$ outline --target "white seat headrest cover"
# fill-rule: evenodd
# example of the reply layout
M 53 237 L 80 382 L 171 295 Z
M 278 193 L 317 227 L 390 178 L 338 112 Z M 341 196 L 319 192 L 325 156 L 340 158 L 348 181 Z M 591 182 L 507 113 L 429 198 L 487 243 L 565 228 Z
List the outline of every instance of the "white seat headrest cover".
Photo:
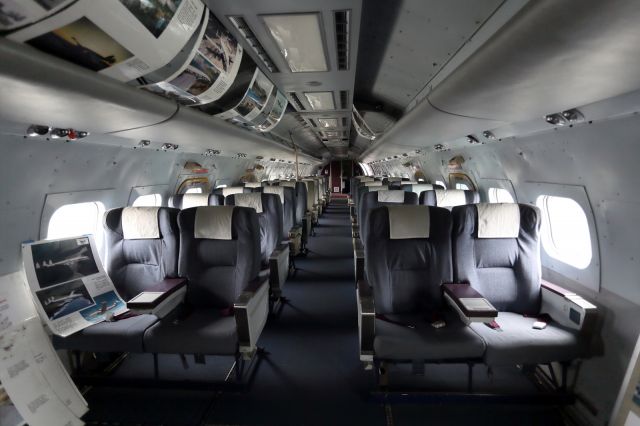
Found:
M 160 238 L 160 233 L 158 221 L 158 207 L 125 207 L 122 212 L 121 222 L 124 239 L 155 239 Z
M 439 207 L 453 207 L 467 204 L 466 201 L 466 196 L 464 190 L 443 190 L 435 189 L 436 197 L 436 205 Z
M 368 182 L 364 182 L 364 186 L 369 187 L 381 186 L 383 185 L 382 181 L 366 181 Z
M 244 193 L 244 187 L 227 187 L 222 189 L 222 193 L 225 197 L 229 195 Z
M 358 176 L 360 177 L 355 177 L 362 183 L 367 182 L 371 182 L 375 180 L 373 177 L 367 176 Z
M 284 186 L 275 186 L 271 187 L 266 187 L 263 189 L 263 193 L 274 194 L 278 195 L 280 198 L 282 204 L 284 205 L 285 200 L 284 193 Z
M 288 187 L 295 188 L 296 182 L 284 181 L 282 182 L 280 182 L 279 185 L 281 187 Z
M 198 207 L 195 214 L 194 233 L 195 238 L 207 239 L 232 240 L 232 219 L 234 206 L 208 206 L 206 207 Z
M 260 182 L 246 182 L 244 185 L 245 188 L 258 188 L 262 186 L 262 183 Z
M 396 203 L 403 203 L 404 199 L 405 191 L 399 190 L 378 190 L 377 193 L 377 202 Z
M 514 203 L 481 203 L 476 205 L 478 216 L 478 238 L 517 238 L 520 230 L 520 212 L 519 205 Z
M 182 209 L 187 209 L 187 208 L 203 206 L 208 206 L 209 200 L 209 194 L 184 194 L 182 202 Z
M 433 185 L 431 184 L 410 184 L 411 186 L 411 192 L 413 192 L 417 194 L 419 194 L 424 191 L 431 190 L 433 190 Z
M 430 232 L 430 214 L 428 206 L 410 205 L 405 205 L 401 206 L 387 206 L 389 218 L 390 234 L 390 239 L 402 239 L 425 238 L 429 238 Z
M 235 205 L 241 207 L 247 207 L 255 209 L 257 213 L 263 213 L 262 198 L 262 193 L 243 193 L 241 194 L 235 194 L 234 197 Z
M 367 188 L 369 192 L 382 191 L 387 191 L 388 189 L 388 185 L 379 185 L 381 186 L 377 186 L 367 187 Z

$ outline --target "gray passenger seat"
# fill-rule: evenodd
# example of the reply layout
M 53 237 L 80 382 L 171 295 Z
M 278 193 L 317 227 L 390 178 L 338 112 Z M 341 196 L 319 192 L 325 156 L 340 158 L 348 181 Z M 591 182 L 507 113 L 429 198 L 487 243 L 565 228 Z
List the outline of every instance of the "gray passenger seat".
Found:
M 179 231 L 177 221 L 179 210 L 165 207 L 128 207 L 112 209 L 105 213 L 104 222 L 106 249 L 106 271 L 114 284 L 120 296 L 126 301 L 130 299 L 166 278 L 174 278 L 178 276 Z M 143 352 L 143 333 L 158 320 L 155 315 L 145 314 L 119 320 L 115 322 L 101 322 L 64 338 L 53 335 L 54 346 L 58 349 L 63 349 L 96 352 Z M 142 238 L 134 233 L 123 231 L 123 216 L 126 223 L 124 227 L 126 231 L 149 227 L 149 222 L 155 234 Z
M 477 191 L 453 189 L 449 190 L 435 189 L 437 190 L 429 190 L 421 192 L 419 202 L 420 205 L 425 205 L 441 207 L 450 209 L 456 206 L 472 204 L 476 204 L 480 202 L 479 194 Z

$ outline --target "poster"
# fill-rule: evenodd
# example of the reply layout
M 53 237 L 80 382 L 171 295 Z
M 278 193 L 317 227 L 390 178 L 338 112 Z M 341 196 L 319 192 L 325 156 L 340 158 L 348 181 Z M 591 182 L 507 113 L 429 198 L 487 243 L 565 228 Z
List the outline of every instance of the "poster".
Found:
M 0 30 L 12 30 L 34 22 L 54 13 L 72 2 L 74 0 L 0 0 Z
M 54 349 L 37 313 L 26 283 L 26 276 L 21 272 L 0 277 L 0 322 L 2 326 L 0 333 L 0 380 L 12 403 L 25 421 L 32 425 L 69 425 L 84 424 L 78 419 L 88 411 L 86 402 L 72 381 Z
M 272 108 L 268 115 L 267 120 L 257 128 L 262 132 L 266 132 L 269 131 L 279 123 L 285 113 L 288 102 L 287 98 L 282 92 L 278 91 Z
M 40 50 L 121 81 L 129 81 L 160 68 L 168 63 L 177 55 L 200 25 L 204 11 L 204 6 L 201 0 L 79 0 L 56 14 L 35 24 L 10 34 L 8 38 L 28 44 Z M 41 3 L 46 0 L 32 0 Z
M 40 316 L 45 322 L 53 333 L 64 337 L 83 329 L 95 323 L 103 321 L 110 315 L 118 314 L 126 310 L 126 304 L 118 295 L 113 284 L 103 269 L 96 250 L 92 235 L 58 240 L 42 241 L 23 245 L 22 252 L 25 274 Z
M 213 15 L 207 9 L 205 16 L 207 24 L 203 26 L 200 41 L 185 66 L 165 81 L 143 86 L 142 88 L 177 101 L 186 105 L 200 105 L 215 101 L 222 97 L 232 84 L 236 77 L 243 55 L 243 48 L 237 41 Z

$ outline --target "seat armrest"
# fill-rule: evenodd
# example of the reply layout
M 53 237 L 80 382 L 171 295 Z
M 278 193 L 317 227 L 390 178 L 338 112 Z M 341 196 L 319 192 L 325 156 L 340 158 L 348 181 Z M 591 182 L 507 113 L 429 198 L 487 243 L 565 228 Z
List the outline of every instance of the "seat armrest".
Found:
M 358 315 L 359 337 L 359 356 L 361 361 L 366 362 L 372 362 L 374 354 L 375 322 L 375 304 L 372 290 L 368 283 L 364 279 L 357 282 L 357 303 Z
M 288 244 L 279 244 L 269 258 L 269 271 L 270 269 L 269 280 L 272 294 L 275 298 L 279 298 L 282 293 L 282 289 L 288 276 L 290 257 L 290 249 Z
M 234 304 L 234 314 L 236 323 L 240 353 L 249 357 L 255 352 L 258 339 L 266 323 L 268 315 L 268 306 L 269 286 L 268 281 L 264 281 L 254 280 L 240 295 Z
M 352 240 L 354 255 L 354 271 L 356 283 L 363 279 L 364 277 L 365 258 L 364 255 L 364 246 L 359 238 L 353 238 Z
M 147 289 L 128 301 L 127 302 L 127 307 L 132 313 L 139 314 L 153 314 L 159 318 L 163 318 L 169 314 L 183 302 L 186 294 L 187 286 L 187 278 L 167 278 L 154 284 Z
M 498 316 L 498 312 L 484 296 L 472 288 L 470 284 L 456 284 L 446 283 L 441 286 L 445 300 L 458 314 L 463 322 L 467 324 L 474 322 L 492 322 Z
M 587 333 L 591 332 L 595 326 L 597 315 L 597 307 L 575 293 L 568 290 L 560 286 L 543 280 L 541 283 L 541 294 L 542 300 L 541 313 L 547 314 L 560 325 Z

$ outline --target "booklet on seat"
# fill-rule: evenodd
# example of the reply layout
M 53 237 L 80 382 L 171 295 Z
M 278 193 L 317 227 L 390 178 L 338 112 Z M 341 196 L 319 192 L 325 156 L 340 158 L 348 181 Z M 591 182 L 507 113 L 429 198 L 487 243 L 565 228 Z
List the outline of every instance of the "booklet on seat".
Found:
M 136 313 L 150 313 L 160 317 L 164 316 L 170 312 L 183 301 L 186 291 L 186 279 L 182 278 L 175 278 L 171 279 L 166 279 L 152 286 L 146 291 L 142 292 L 127 302 L 127 308 Z
M 497 317 L 498 312 L 490 302 L 468 284 L 442 284 L 444 296 L 447 301 L 458 313 L 465 322 L 491 322 Z

